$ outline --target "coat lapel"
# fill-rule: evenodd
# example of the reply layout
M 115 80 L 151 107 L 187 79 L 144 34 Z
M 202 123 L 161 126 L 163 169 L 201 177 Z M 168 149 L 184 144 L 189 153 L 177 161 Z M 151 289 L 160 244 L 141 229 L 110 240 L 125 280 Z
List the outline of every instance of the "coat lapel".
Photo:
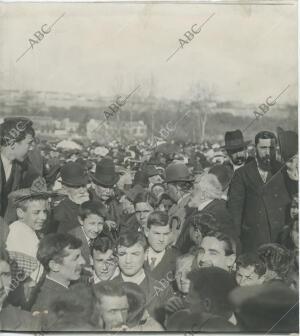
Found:
M 264 183 L 260 175 L 258 170 L 256 161 L 254 160 L 253 159 L 246 167 L 246 174 L 249 179 L 250 180 L 254 190 L 258 193 L 260 194 L 262 192 L 264 185 Z

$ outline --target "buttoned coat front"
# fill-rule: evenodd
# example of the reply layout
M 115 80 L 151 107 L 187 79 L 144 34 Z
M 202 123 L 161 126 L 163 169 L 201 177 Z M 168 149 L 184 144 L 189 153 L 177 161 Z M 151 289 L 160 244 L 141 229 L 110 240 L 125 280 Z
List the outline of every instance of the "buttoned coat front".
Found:
M 243 252 L 252 251 L 262 244 L 267 243 L 276 242 L 279 234 L 285 224 L 287 207 L 290 202 L 290 198 L 285 186 L 284 177 L 280 169 L 280 164 L 278 163 L 275 171 L 265 184 L 259 173 L 256 161 L 254 160 L 235 171 L 229 190 L 228 204 L 228 208 L 232 215 L 237 232 L 240 236 Z

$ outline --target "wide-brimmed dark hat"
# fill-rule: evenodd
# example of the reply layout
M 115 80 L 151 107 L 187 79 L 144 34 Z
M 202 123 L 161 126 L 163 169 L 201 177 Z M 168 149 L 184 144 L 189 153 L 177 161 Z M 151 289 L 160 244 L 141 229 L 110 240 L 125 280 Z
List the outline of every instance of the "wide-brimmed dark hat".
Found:
M 88 184 L 89 180 L 87 173 L 83 166 L 81 164 L 74 162 L 70 162 L 66 164 L 61 168 L 61 183 L 64 185 L 71 187 L 79 187 Z
M 247 147 L 248 145 L 251 141 L 244 141 L 242 132 L 240 132 L 242 131 L 238 129 L 234 131 L 229 131 L 225 133 L 225 145 L 221 147 L 227 150 L 233 150 Z
M 115 185 L 118 181 L 120 177 L 120 175 L 116 172 L 115 167 L 115 165 L 113 161 L 110 157 L 105 157 L 107 158 L 103 158 L 96 166 L 96 169 L 95 174 L 91 174 L 91 177 L 94 183 L 105 187 L 111 187 Z
M 186 165 L 182 163 L 172 163 L 166 168 L 165 172 L 166 176 L 165 181 L 166 183 L 175 182 L 191 182 L 195 179 L 194 178 L 190 173 Z
M 298 135 L 296 132 L 290 131 L 284 131 L 282 128 L 278 127 L 277 130 L 278 139 L 280 150 L 281 155 L 284 161 L 288 161 L 290 159 L 296 154 L 298 153 Z
M 45 179 L 39 176 L 38 178 L 34 180 L 30 188 L 25 188 L 14 191 L 9 194 L 8 198 L 13 200 L 14 204 L 15 203 L 21 202 L 28 199 L 40 198 L 44 198 L 46 199 L 52 196 L 58 195 L 58 194 L 47 190 L 47 187 Z

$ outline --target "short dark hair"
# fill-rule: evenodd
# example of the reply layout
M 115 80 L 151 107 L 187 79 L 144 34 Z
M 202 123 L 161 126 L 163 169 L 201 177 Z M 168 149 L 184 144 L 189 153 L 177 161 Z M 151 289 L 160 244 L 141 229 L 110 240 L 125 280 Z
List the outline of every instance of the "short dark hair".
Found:
M 223 241 L 225 244 L 225 255 L 228 256 L 234 254 L 236 254 L 236 242 L 234 238 L 228 234 L 223 232 L 219 231 L 212 230 L 205 235 L 205 237 L 214 237 L 220 241 Z
M 291 252 L 284 246 L 276 243 L 270 243 L 261 245 L 257 250 L 257 253 L 263 261 L 268 269 L 275 272 L 279 276 L 283 279 L 285 279 L 291 269 L 293 260 Z
M 66 253 L 65 248 L 69 247 L 71 249 L 78 249 L 82 246 L 82 241 L 70 234 L 64 233 L 53 233 L 47 235 L 40 241 L 37 253 L 37 258 L 44 267 L 47 273 L 50 271 L 49 264 L 50 261 L 53 260 L 57 263 L 62 263 L 63 259 L 67 254 Z
M 99 302 L 100 303 L 103 296 L 107 296 L 118 297 L 126 296 L 126 294 L 122 285 L 122 283 L 118 283 L 114 282 L 107 280 L 109 281 L 103 281 L 97 284 L 93 285 L 93 291 L 96 298 Z
M 117 244 L 117 250 L 120 246 L 129 247 L 130 247 L 136 244 L 136 243 L 140 243 L 144 249 L 145 250 L 148 246 L 147 241 L 143 233 L 130 231 L 131 232 L 125 232 L 120 235 Z
M 276 144 L 277 142 L 277 140 L 275 134 L 269 131 L 262 131 L 258 133 L 257 133 L 255 137 L 255 145 L 257 145 L 260 139 L 274 139 Z
M 229 301 L 228 296 L 231 291 L 238 286 L 233 276 L 228 272 L 220 268 L 216 267 L 204 267 L 199 269 L 191 271 L 187 276 L 191 281 L 195 290 L 200 298 L 203 299 L 209 298 L 211 302 L 212 307 L 210 312 L 214 314 L 227 317 L 228 313 L 232 313 L 233 309 Z
M 91 246 L 91 253 L 92 257 L 93 255 L 94 250 L 102 253 L 106 253 L 108 250 L 112 250 L 115 253 L 116 246 L 112 239 L 108 238 L 110 237 L 102 236 L 98 236 L 93 242 L 93 243 Z
M 2 146 L 6 146 L 6 147 L 12 144 L 20 142 L 26 138 L 27 134 L 31 134 L 33 138 L 35 136 L 35 132 L 33 128 L 32 127 L 32 121 L 26 118 L 20 117 L 13 117 L 11 118 L 5 118 L 3 123 L 0 126 L 0 145 Z
M 171 226 L 171 221 L 169 221 L 169 216 L 165 212 L 156 210 L 150 213 L 147 220 L 147 227 L 150 229 L 152 225 L 163 226 L 167 226 L 168 224 L 170 228 Z
M 237 257 L 236 264 L 237 269 L 240 268 L 246 268 L 249 266 L 254 266 L 254 272 L 260 276 L 261 277 L 266 271 L 266 266 L 261 258 L 257 254 L 253 252 L 248 252 L 250 253 L 245 253 Z
M 87 218 L 88 216 L 92 214 L 97 215 L 103 218 L 104 219 L 106 218 L 105 207 L 99 202 L 90 200 L 85 202 L 80 205 L 79 210 L 78 216 L 83 220 Z

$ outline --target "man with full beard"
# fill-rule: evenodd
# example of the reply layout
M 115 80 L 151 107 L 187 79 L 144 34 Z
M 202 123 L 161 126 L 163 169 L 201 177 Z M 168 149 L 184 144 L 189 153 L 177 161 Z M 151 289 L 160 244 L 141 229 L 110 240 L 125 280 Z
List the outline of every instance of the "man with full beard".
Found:
M 243 252 L 247 252 L 252 251 L 262 244 L 267 243 L 276 242 L 280 231 L 285 223 L 285 218 L 286 208 L 290 201 L 288 193 L 285 185 L 280 163 L 276 161 L 276 138 L 273 133 L 266 131 L 261 131 L 255 137 L 256 158 L 236 171 L 230 185 L 228 197 L 228 207 L 233 217 L 236 229 L 240 236 Z

